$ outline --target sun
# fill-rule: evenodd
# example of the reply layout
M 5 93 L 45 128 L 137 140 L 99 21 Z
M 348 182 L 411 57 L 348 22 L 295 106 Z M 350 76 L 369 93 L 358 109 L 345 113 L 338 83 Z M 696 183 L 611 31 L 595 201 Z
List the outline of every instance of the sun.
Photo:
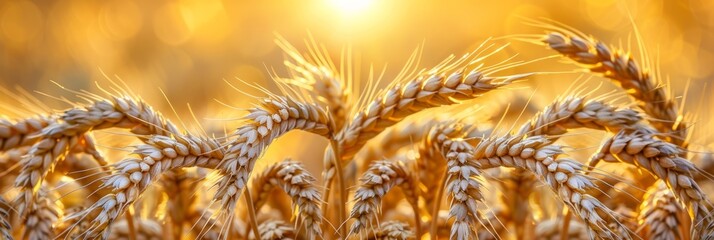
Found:
M 373 2 L 373 0 L 329 0 L 334 7 L 338 9 L 342 12 L 349 14 L 353 14 L 361 12 L 367 9 Z

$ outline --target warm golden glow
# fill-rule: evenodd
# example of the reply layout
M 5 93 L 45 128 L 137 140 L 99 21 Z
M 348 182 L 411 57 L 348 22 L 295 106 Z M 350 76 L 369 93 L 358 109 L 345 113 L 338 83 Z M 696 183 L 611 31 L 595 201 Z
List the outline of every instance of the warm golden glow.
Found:
M 358 13 L 364 11 L 372 5 L 373 1 L 374 0 L 329 0 L 334 7 L 336 8 L 340 11 L 347 14 L 353 14 Z

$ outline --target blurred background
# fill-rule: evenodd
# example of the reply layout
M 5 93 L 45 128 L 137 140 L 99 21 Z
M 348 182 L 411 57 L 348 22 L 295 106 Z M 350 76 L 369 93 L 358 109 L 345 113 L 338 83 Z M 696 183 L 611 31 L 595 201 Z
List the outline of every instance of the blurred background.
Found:
M 302 51 L 306 49 L 304 40 L 311 37 L 326 48 L 335 62 L 339 62 L 341 48 L 350 48 L 363 76 L 367 74 L 370 63 L 378 70 L 386 66 L 385 83 L 400 70 L 412 51 L 423 45 L 421 67 L 431 67 L 451 54 L 462 54 L 473 50 L 487 38 L 539 33 L 544 31 L 524 23 L 526 19 L 551 19 L 567 24 L 607 42 L 630 49 L 640 58 L 634 32 L 636 27 L 643 37 L 653 62 L 667 79 L 675 96 L 687 96 L 687 111 L 699 113 L 697 125 L 712 126 L 705 117 L 710 110 L 712 77 L 714 72 L 714 0 L 665 1 L 661 0 L 621 1 L 609 0 L 575 1 L 570 0 L 532 1 L 501 0 L 497 1 L 347 0 L 283 1 L 231 1 L 209 0 L 148 1 L 126 0 L 88 1 L 78 0 L 50 1 L 0 0 L 0 84 L 10 90 L 16 86 L 54 96 L 73 96 L 50 82 L 56 82 L 70 89 L 87 89 L 97 93 L 94 83 L 107 84 L 107 78 L 122 79 L 138 95 L 176 121 L 185 118 L 189 103 L 202 124 L 220 129 L 245 113 L 230 107 L 245 108 L 257 100 L 228 86 L 227 80 L 249 94 L 266 96 L 237 79 L 276 90 L 269 73 L 274 71 L 283 77 L 288 73 L 282 65 L 284 54 L 273 41 L 278 33 Z M 546 104 L 570 85 L 578 74 L 547 74 L 532 78 L 523 85 L 530 87 L 513 91 L 528 98 L 535 90 L 541 104 Z M 278 159 L 284 156 L 322 156 L 322 148 L 304 148 L 305 144 L 325 144 L 318 138 L 305 134 L 288 136 L 284 141 L 309 138 L 299 144 L 281 144 L 268 152 L 267 159 Z M 555 54 L 541 46 L 512 40 L 512 45 L 499 59 L 516 54 L 520 60 L 535 59 Z M 546 59 L 505 72 L 550 71 L 571 71 L 578 68 L 557 59 Z M 37 95 L 44 102 L 57 109 L 70 107 L 59 101 Z M 597 80 L 593 85 L 602 82 L 604 92 L 614 87 L 610 82 Z M 168 106 L 169 101 L 175 105 L 180 118 L 175 117 Z M 0 96 L 0 101 L 12 102 L 7 96 Z M 159 90 L 166 92 L 168 102 Z M 509 37 L 498 41 L 509 42 Z

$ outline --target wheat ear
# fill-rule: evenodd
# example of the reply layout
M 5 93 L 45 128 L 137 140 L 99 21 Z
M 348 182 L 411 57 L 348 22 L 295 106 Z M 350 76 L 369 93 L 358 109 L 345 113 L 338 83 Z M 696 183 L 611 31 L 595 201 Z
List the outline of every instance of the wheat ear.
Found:
M 413 207 L 416 220 L 415 225 L 418 226 L 422 223 L 419 218 L 418 203 L 418 194 L 414 177 L 403 163 L 397 162 L 377 161 L 372 164 L 368 171 L 364 173 L 360 180 L 360 186 L 356 191 L 354 197 L 354 205 L 351 212 L 350 217 L 356 219 L 349 230 L 353 234 L 358 234 L 366 228 L 372 227 L 378 214 L 381 212 L 382 199 L 393 187 L 398 186 L 401 188 L 409 202 Z
M 369 234 L 367 236 L 367 240 L 400 240 L 415 239 L 415 234 L 410 228 L 408 224 L 402 222 L 396 221 L 388 221 L 381 223 L 379 227 L 375 229 Z
M 261 235 L 261 240 L 290 240 L 297 239 L 297 236 L 295 232 L 293 227 L 289 224 L 279 220 L 274 220 L 268 221 L 262 223 L 257 227 L 260 231 Z M 255 240 L 255 236 L 250 233 L 248 239 Z
M 558 145 L 551 145 L 549 140 L 542 136 L 527 137 L 517 136 L 503 136 L 503 137 L 484 139 L 474 149 L 474 159 L 482 169 L 497 167 L 508 167 L 525 169 L 539 177 L 541 181 L 546 182 L 569 208 L 587 224 L 597 237 L 607 239 L 629 238 L 629 235 L 621 236 L 615 235 L 608 227 L 608 222 L 613 222 L 613 212 L 598 200 L 586 192 L 590 190 L 595 190 L 595 185 L 588 176 L 584 175 L 583 166 L 579 162 L 569 159 L 555 159 L 562 151 Z
M 681 211 L 681 207 L 677 204 L 672 204 L 677 202 L 673 193 L 669 190 L 664 182 L 658 181 L 656 184 L 649 188 L 640 207 L 639 221 L 644 227 L 643 237 L 650 239 L 682 239 L 683 234 L 680 228 L 680 222 L 677 215 Z
M 172 234 L 174 239 L 180 239 L 183 234 L 183 226 L 189 220 L 187 215 L 197 210 L 196 209 L 196 205 L 197 197 L 195 193 L 197 185 L 201 183 L 201 179 L 197 174 L 181 169 L 175 169 L 172 171 L 165 172 L 161 177 L 160 183 L 168 197 L 166 211 L 170 217 Z
M 108 239 L 115 240 L 128 240 L 132 239 L 151 240 L 160 240 L 165 238 L 162 234 L 162 225 L 157 222 L 153 220 L 147 219 L 138 219 L 133 223 L 136 227 L 136 236 L 132 236 L 129 227 L 130 223 L 123 219 L 111 225 L 111 234 Z
M 688 205 L 689 210 L 691 211 L 693 222 L 697 226 L 703 227 L 708 225 L 713 220 L 709 213 L 709 203 L 706 196 L 697 183 L 691 176 L 696 168 L 692 163 L 681 157 L 682 151 L 676 145 L 654 138 L 653 133 L 645 131 L 635 131 L 628 133 L 621 131 L 617 135 L 605 142 L 600 150 L 593 158 L 590 164 L 592 167 L 600 160 L 608 162 L 621 162 L 632 165 L 649 172 L 659 179 L 663 180 L 671 191 L 673 191 L 678 200 Z M 695 233 L 698 228 L 695 227 Z
M 219 180 L 216 198 L 221 204 L 221 208 L 229 213 L 233 212 L 242 190 L 245 186 L 255 163 L 263 151 L 272 141 L 291 130 L 302 130 L 331 138 L 333 126 L 328 114 L 321 108 L 314 105 L 298 102 L 292 99 L 280 97 L 272 99 L 265 99 L 261 104 L 261 108 L 253 108 L 245 118 L 247 123 L 236 130 L 237 137 L 231 144 L 219 166 L 225 175 Z
M 419 120 L 401 123 L 384 131 L 379 137 L 368 142 L 354 157 L 355 161 L 359 165 L 358 172 L 365 172 L 371 167 L 371 163 L 378 160 L 386 158 L 389 159 L 405 147 L 417 143 L 422 142 L 424 138 L 426 138 L 430 130 L 438 121 L 434 120 L 420 119 Z M 351 174 L 348 172 L 345 177 L 349 178 Z
M 629 54 L 620 50 L 612 51 L 603 43 L 593 38 L 572 33 L 562 31 L 548 33 L 542 41 L 551 48 L 577 62 L 588 66 L 590 71 L 601 74 L 613 80 L 626 90 L 637 101 L 638 105 L 643 111 L 657 120 L 650 122 L 656 129 L 663 133 L 672 134 L 670 141 L 682 147 L 686 147 L 687 127 L 679 114 L 676 102 L 666 94 L 665 88 L 661 87 L 651 76 L 647 69 L 641 69 Z
M 34 208 L 28 212 L 26 217 L 24 220 L 24 227 L 25 227 L 23 239 L 36 240 L 54 239 L 55 234 L 53 225 L 62 217 L 61 212 L 62 214 L 61 206 L 58 206 L 56 202 L 51 199 L 52 198 L 43 186 L 38 192 L 37 198 L 33 204 Z
M 12 226 L 10 223 L 10 212 L 12 208 L 11 207 L 8 202 L 7 203 L 1 195 L 0 198 L 0 237 L 2 237 L 2 239 L 12 240 L 13 239 L 12 234 Z
M 452 239 L 458 239 L 462 240 L 469 239 L 476 236 L 476 224 L 481 218 L 477 208 L 477 202 L 483 201 L 483 196 L 480 190 L 480 183 L 475 177 L 480 175 L 479 166 L 474 159 L 474 149 L 472 145 L 466 141 L 453 139 L 449 139 L 444 141 L 441 147 L 442 151 L 447 162 L 447 171 L 448 177 L 446 189 L 451 199 L 451 203 L 449 216 L 456 219 L 452 226 L 450 235 Z
M 4 118 L 0 118 L 0 151 L 6 151 L 15 148 L 25 146 L 30 146 L 36 142 L 39 138 L 33 138 L 32 135 L 36 134 L 49 125 L 55 122 L 56 118 L 52 117 L 38 116 L 39 117 L 23 119 L 15 122 L 12 122 Z
M 113 127 L 130 128 L 133 133 L 141 135 L 152 134 L 158 134 L 165 135 L 178 132 L 173 125 L 165 121 L 163 117 L 142 101 L 136 101 L 128 97 L 114 97 L 110 100 L 98 99 L 88 107 L 71 109 L 61 116 L 61 122 L 54 123 L 43 129 L 39 135 L 42 139 L 34 144 L 22 164 L 22 169 L 14 184 L 23 191 L 18 198 L 18 210 L 22 216 L 28 204 L 32 202 L 33 190 L 56 164 L 63 159 L 72 148 L 79 144 L 87 146 L 93 145 L 89 138 L 84 136 L 88 131 Z M 102 158 L 94 150 L 95 158 Z
M 293 204 L 293 212 L 298 212 L 301 218 L 301 223 L 307 229 L 307 238 L 317 238 L 321 236 L 322 232 L 320 226 L 322 218 L 321 210 L 319 206 L 321 199 L 320 194 L 314 183 L 317 180 L 305 169 L 301 163 L 293 161 L 285 161 L 271 165 L 267 168 L 259 175 L 254 177 L 252 185 L 257 194 L 252 194 L 255 209 L 259 210 L 266 201 L 273 187 L 278 186 L 287 194 L 291 197 Z
M 522 126 L 519 132 L 520 135 L 534 136 L 541 135 L 551 136 L 555 140 L 561 135 L 566 133 L 568 129 L 583 128 L 587 128 L 608 131 L 616 131 L 626 128 L 632 128 L 642 119 L 636 111 L 629 109 L 621 109 L 603 102 L 599 101 L 588 100 L 584 97 L 575 97 L 569 96 L 557 100 L 540 112 L 530 121 Z
M 91 217 L 95 211 L 100 210 L 91 221 L 91 228 L 82 233 L 83 237 L 94 237 L 103 230 L 105 239 L 109 233 L 107 227 L 127 209 L 153 182 L 158 181 L 161 174 L 173 169 L 185 167 L 198 167 L 216 169 L 223 156 L 222 147 L 218 141 L 191 136 L 177 136 L 173 138 L 157 135 L 148 139 L 146 144 L 138 146 L 134 153 L 138 157 L 125 159 L 113 165 L 114 171 L 106 180 L 103 185 L 111 189 L 111 193 L 106 195 L 85 210 L 70 217 L 86 219 Z

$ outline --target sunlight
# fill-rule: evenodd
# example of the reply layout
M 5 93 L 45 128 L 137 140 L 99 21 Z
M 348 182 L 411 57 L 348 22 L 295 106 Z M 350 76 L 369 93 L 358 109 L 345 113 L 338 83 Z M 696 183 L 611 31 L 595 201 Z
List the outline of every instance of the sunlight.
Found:
M 349 14 L 353 14 L 361 12 L 368 8 L 373 2 L 373 0 L 330 0 L 333 6 L 337 8 L 342 12 Z

